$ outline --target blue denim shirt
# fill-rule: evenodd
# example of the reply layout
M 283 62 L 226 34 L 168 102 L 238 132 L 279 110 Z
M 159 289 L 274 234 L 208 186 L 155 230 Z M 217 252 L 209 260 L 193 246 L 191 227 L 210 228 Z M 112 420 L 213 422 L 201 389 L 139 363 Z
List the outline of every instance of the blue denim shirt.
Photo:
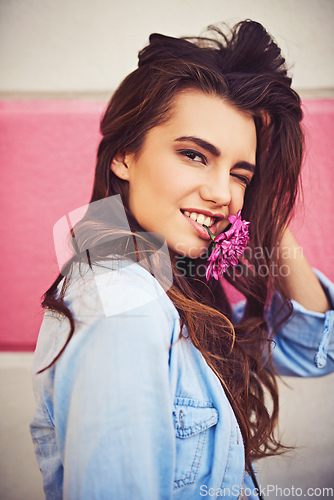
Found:
M 37 371 L 47 365 L 60 350 L 68 335 L 68 320 L 49 312 L 45 313 L 34 358 L 33 379 L 37 408 L 30 426 L 36 454 L 43 477 L 46 499 L 119 500 L 192 500 L 221 497 L 235 499 L 239 497 L 245 474 L 243 441 L 237 421 L 219 380 L 187 337 L 179 339 L 180 322 L 177 310 L 154 278 L 138 264 L 126 265 L 117 262 L 107 274 L 89 270 L 75 273 L 66 295 L 66 301 L 76 318 L 76 333 L 55 365 L 37 376 Z M 274 353 L 276 366 L 281 374 L 307 376 L 322 375 L 334 370 L 334 310 L 324 314 L 311 312 L 294 302 L 294 317 L 277 333 Z M 334 297 L 334 287 L 323 274 L 317 273 L 329 297 Z M 268 315 L 272 316 L 278 305 L 279 297 L 275 297 Z M 243 304 L 236 307 L 236 321 L 242 312 Z M 252 487 L 247 476 L 244 484 Z

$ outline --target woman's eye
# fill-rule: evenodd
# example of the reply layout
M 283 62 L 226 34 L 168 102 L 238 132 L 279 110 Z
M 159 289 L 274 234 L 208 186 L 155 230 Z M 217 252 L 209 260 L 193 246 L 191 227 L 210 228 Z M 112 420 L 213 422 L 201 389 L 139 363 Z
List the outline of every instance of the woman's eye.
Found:
M 207 162 L 205 156 L 202 154 L 196 151 L 192 150 L 181 150 L 180 149 L 179 154 L 186 157 L 192 161 L 196 162 L 197 163 L 203 163 L 205 166 Z
M 231 175 L 236 178 L 238 179 L 247 186 L 250 184 L 251 180 L 249 177 L 241 175 L 242 174 L 236 174 L 232 173 Z

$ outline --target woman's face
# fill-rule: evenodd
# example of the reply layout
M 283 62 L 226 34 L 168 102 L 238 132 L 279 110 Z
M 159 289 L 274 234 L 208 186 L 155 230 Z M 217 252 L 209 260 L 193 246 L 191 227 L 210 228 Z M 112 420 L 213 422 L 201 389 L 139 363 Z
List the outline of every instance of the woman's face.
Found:
M 129 182 L 129 206 L 132 213 L 139 223 L 146 231 L 159 233 L 164 236 L 172 256 L 181 255 L 193 258 L 199 257 L 209 246 L 210 239 L 203 224 L 207 225 L 214 234 L 220 233 L 228 224 L 228 215 L 237 213 L 243 206 L 245 190 L 253 175 L 256 158 L 256 132 L 253 118 L 229 104 L 220 97 L 195 90 L 187 90 L 179 93 L 176 98 L 171 117 L 167 122 L 149 130 L 139 155 L 129 154 L 116 156 L 111 167 L 115 174 Z

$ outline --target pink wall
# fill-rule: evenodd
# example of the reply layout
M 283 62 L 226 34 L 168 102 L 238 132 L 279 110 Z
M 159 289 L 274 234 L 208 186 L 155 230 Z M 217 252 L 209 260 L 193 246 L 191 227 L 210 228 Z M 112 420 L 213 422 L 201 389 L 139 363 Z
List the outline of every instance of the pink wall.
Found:
M 99 141 L 98 124 L 104 104 L 85 101 L 1 101 L 0 106 L 0 117 L 1 205 L 0 216 L 2 232 L 1 257 L 1 303 L 0 350 L 33 350 L 42 318 L 42 312 L 39 306 L 41 296 L 57 275 L 58 268 L 54 249 L 52 232 L 54 224 L 67 213 L 87 203 L 91 194 L 96 150 Z M 333 152 L 334 100 L 305 101 L 305 126 L 307 130 L 308 157 L 304 166 L 304 213 L 299 209 L 294 226 L 294 232 L 312 264 L 334 279 L 334 237 L 332 215 L 334 211 L 334 157 Z

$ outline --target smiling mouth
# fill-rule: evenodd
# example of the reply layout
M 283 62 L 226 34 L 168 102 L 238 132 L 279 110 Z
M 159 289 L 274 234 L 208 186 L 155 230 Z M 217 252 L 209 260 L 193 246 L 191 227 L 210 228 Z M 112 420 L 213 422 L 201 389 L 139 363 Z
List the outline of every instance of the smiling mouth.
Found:
M 183 214 L 199 224 L 203 226 L 204 225 L 208 227 L 212 227 L 218 220 L 218 218 L 217 217 L 213 217 L 207 216 L 201 213 L 194 212 L 190 212 L 185 210 L 180 210 Z

